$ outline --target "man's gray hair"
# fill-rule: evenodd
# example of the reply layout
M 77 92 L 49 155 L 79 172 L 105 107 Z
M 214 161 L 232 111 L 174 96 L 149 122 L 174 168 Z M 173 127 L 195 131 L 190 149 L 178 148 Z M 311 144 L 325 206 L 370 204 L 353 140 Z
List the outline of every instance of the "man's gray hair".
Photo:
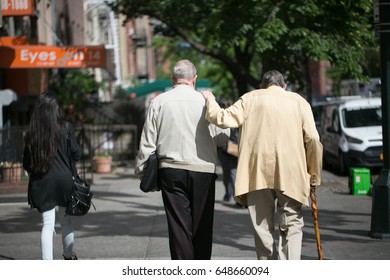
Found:
M 195 77 L 197 73 L 197 71 L 193 63 L 188 60 L 180 60 L 174 65 L 173 69 L 172 78 L 178 79 L 183 78 L 187 79 L 191 79 Z
M 275 70 L 270 70 L 263 75 L 262 80 L 260 86 L 261 89 L 265 89 L 273 85 L 279 86 L 282 87 L 286 84 L 285 83 L 283 76 L 279 71 Z

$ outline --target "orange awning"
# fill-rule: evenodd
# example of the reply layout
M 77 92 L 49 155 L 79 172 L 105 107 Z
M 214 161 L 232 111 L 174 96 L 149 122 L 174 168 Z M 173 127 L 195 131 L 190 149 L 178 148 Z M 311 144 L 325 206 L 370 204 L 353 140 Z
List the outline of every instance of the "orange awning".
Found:
M 4 37 L 0 37 L 0 46 L 11 46 L 20 45 L 24 45 L 28 44 L 28 37 L 26 36 L 13 37 L 9 36 L 2 36 Z

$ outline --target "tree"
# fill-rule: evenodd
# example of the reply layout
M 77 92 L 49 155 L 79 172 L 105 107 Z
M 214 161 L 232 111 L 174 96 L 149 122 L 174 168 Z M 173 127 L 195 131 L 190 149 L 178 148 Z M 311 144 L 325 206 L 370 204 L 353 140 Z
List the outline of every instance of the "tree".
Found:
M 49 88 L 57 92 L 60 101 L 64 108 L 66 113 L 74 115 L 73 117 L 79 121 L 83 121 L 84 116 L 83 115 L 88 102 L 92 100 L 97 100 L 96 96 L 99 88 L 102 88 L 103 84 L 96 81 L 93 75 L 91 75 L 85 71 L 76 69 L 72 69 L 68 70 L 63 70 L 58 72 L 52 73 L 49 82 Z M 68 112 L 70 110 L 73 112 Z
M 219 61 L 198 52 L 187 43 L 183 41 L 183 39 L 175 37 L 167 37 L 155 36 L 153 42 L 153 46 L 161 55 L 159 60 L 160 62 L 160 67 L 157 67 L 157 72 L 156 74 L 157 78 L 166 79 L 170 79 L 171 73 L 167 73 L 166 69 L 167 67 L 166 62 L 169 62 L 169 68 L 172 69 L 174 63 L 176 63 L 179 59 L 186 58 L 193 62 L 197 68 L 198 79 L 206 79 L 210 81 L 213 92 L 218 98 L 224 97 L 233 100 L 237 99 L 237 95 L 234 90 L 235 86 L 232 77 L 222 64 Z
M 251 88 L 257 88 L 263 71 L 273 69 L 277 69 L 286 75 L 289 82 L 294 84 L 310 93 L 310 79 L 307 65 L 309 59 L 330 61 L 332 68 L 331 77 L 335 79 L 348 78 L 364 79 L 363 71 L 359 62 L 363 61 L 365 48 L 373 45 L 375 41 L 372 23 L 372 0 L 325 0 L 321 1 L 309 0 L 270 1 L 266 0 L 199 0 L 195 1 L 181 0 L 119 0 L 110 5 L 116 12 L 124 14 L 129 19 L 143 15 L 156 19 L 162 23 L 155 26 L 155 31 L 170 37 L 179 37 L 200 53 L 211 57 L 220 62 L 231 74 L 235 82 L 239 96 Z

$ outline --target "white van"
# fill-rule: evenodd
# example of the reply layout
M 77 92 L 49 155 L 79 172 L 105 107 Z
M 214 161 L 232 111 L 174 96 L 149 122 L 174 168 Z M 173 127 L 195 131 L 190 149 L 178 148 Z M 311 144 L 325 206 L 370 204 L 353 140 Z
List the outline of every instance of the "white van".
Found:
M 375 168 L 383 166 L 382 135 L 382 122 L 381 99 L 376 97 L 374 98 L 362 98 L 354 100 L 345 100 L 325 105 L 322 112 L 320 134 L 324 150 L 324 165 L 328 165 L 337 166 L 341 174 L 346 174 L 350 167 L 360 167 Z

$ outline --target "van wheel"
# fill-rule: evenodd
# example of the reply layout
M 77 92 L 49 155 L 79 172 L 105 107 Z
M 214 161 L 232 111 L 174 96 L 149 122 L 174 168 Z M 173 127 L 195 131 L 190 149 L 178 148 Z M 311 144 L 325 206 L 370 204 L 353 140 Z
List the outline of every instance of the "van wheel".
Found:
M 339 170 L 341 175 L 347 175 L 348 169 L 348 167 L 345 160 L 343 153 L 340 150 L 339 155 Z

